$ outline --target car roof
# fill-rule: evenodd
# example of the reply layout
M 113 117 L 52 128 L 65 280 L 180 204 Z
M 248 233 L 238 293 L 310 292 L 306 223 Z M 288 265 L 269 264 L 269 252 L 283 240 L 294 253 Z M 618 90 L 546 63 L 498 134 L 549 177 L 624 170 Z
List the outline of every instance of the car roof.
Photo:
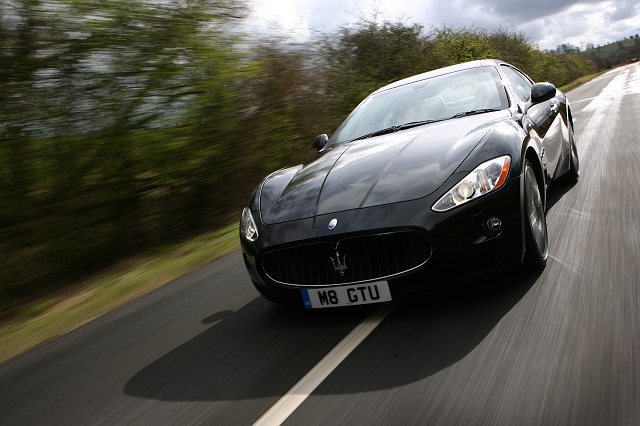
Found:
M 506 64 L 505 62 L 494 59 L 485 59 L 483 60 L 479 60 L 462 63 L 434 70 L 406 78 L 389 84 L 373 92 L 374 94 L 394 88 L 437 76 L 468 69 L 489 66 L 497 66 L 500 64 Z

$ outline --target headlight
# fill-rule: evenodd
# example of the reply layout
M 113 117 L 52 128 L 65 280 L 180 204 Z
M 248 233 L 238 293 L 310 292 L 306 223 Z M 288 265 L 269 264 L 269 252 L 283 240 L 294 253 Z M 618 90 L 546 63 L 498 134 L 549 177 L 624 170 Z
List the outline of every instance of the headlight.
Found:
M 258 233 L 256 225 L 254 219 L 250 210 L 247 206 L 243 210 L 242 214 L 240 227 L 241 233 L 244 237 L 246 239 L 251 242 L 255 241 L 258 237 Z
M 443 212 L 482 196 L 502 186 L 507 178 L 510 166 L 510 156 L 502 156 L 483 163 L 465 177 L 433 205 L 432 209 L 437 212 Z

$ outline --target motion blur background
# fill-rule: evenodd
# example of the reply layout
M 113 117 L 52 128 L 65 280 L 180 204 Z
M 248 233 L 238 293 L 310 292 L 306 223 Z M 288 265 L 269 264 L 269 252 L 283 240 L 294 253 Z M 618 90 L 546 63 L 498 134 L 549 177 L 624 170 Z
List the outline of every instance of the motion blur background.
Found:
M 362 15 L 358 22 L 297 42 L 276 33 L 270 36 L 251 31 L 246 22 L 250 9 L 248 2 L 221 0 L 110 1 L 94 0 L 4 0 L 0 5 L 0 316 L 21 302 L 69 285 L 86 276 L 156 245 L 186 239 L 236 221 L 249 192 L 268 172 L 314 158 L 311 142 L 319 133 L 330 133 L 368 93 L 389 82 L 444 66 L 475 59 L 498 58 L 516 65 L 537 81 L 549 81 L 558 86 L 640 56 L 640 44 L 637 34 L 614 44 L 584 51 L 572 45 L 561 45 L 554 51 L 541 51 L 520 31 L 502 28 L 491 30 L 475 27 L 430 27 Z

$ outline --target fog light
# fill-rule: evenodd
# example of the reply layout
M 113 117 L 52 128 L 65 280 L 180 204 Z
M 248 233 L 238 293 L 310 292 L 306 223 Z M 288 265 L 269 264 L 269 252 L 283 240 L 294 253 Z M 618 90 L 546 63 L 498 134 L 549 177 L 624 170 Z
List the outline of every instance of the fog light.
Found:
M 498 232 L 502 227 L 502 223 L 500 219 L 496 217 L 492 217 L 487 220 L 486 225 L 489 230 L 493 232 Z

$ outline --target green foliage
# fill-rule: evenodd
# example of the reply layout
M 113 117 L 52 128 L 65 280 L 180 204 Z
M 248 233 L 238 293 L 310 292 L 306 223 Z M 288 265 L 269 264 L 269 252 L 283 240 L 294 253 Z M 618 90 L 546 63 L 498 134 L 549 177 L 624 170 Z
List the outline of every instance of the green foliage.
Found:
M 455 28 L 447 26 L 432 29 L 427 34 L 422 26 L 362 19 L 357 25 L 342 27 L 338 33 L 325 36 L 320 50 L 326 69 L 325 73 L 326 101 L 331 107 L 328 114 L 341 120 L 365 97 L 374 90 L 384 85 L 402 78 L 446 66 L 468 61 L 492 58 L 500 59 L 519 67 L 537 81 L 549 81 L 559 86 L 594 71 L 593 62 L 581 55 L 548 53 L 536 49 L 522 32 L 501 28 L 491 31 L 479 28 Z
M 617 65 L 637 61 L 640 56 L 640 38 L 637 34 L 630 38 L 602 46 L 594 47 L 591 44 L 591 48 L 585 51 L 584 55 L 593 61 L 599 70 L 605 70 Z
M 240 103 L 240 82 L 250 74 L 231 37 L 218 29 L 230 15 L 240 12 L 234 1 L 191 1 L 159 6 L 145 1 L 31 1 L 9 2 L 0 20 L 0 291 L 0 308 L 42 290 L 94 271 L 144 247 L 210 225 L 212 216 L 219 221 L 239 195 L 232 176 L 240 174 L 233 153 L 242 124 L 237 118 L 247 106 Z
M 532 68 L 535 63 L 535 54 L 540 51 L 533 48 L 527 37 L 524 33 L 508 29 L 500 28 L 490 33 L 486 34 L 486 39 L 495 58 L 499 59 L 512 64 L 517 67 L 530 73 Z
M 444 61 L 445 65 L 451 65 L 459 63 L 482 59 L 488 59 L 496 56 L 489 41 L 489 36 L 486 30 L 472 28 L 470 29 L 466 28 L 456 29 L 449 27 L 444 27 L 440 29 L 435 29 L 431 37 L 436 49 L 437 53 Z
M 593 62 L 584 56 L 575 54 L 562 54 L 546 53 L 538 51 L 534 51 L 532 56 L 535 58 L 529 71 L 529 75 L 536 81 L 549 81 L 559 87 L 567 84 L 582 76 L 590 74 L 595 71 L 595 66 Z

